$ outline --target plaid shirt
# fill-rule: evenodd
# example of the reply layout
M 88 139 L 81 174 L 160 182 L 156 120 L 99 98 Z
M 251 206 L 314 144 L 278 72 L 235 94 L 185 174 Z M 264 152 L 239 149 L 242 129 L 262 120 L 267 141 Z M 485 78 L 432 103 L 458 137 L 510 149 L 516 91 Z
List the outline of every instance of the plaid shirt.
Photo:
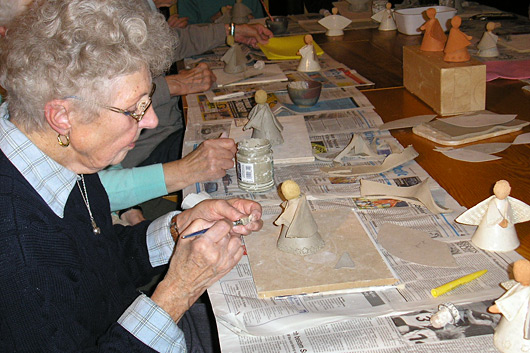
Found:
M 74 173 L 56 162 L 46 155 L 36 146 L 13 124 L 8 120 L 7 103 L 0 105 L 0 148 L 6 156 L 58 216 L 62 218 L 64 214 L 64 208 L 69 195 L 76 184 L 78 176 Z M 150 347 L 158 351 L 169 352 L 186 352 L 186 346 L 183 333 L 169 315 L 146 295 L 142 294 L 131 304 L 118 320 L 121 325 L 138 339 Z M 147 243 L 151 265 L 158 266 L 168 262 L 173 250 L 174 242 L 169 231 L 170 220 L 176 212 L 172 212 L 152 222 L 147 231 Z

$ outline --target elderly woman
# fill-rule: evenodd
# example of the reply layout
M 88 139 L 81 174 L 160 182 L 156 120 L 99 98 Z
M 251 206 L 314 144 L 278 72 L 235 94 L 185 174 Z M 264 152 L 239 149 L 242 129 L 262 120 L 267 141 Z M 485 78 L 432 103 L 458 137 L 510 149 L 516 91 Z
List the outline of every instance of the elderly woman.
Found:
M 201 349 L 184 334 L 193 334 L 193 328 L 186 326 L 189 308 L 209 285 L 227 273 L 243 255 L 240 236 L 261 228 L 261 209 L 258 203 L 245 200 L 210 200 L 179 214 L 169 214 L 152 222 L 143 222 L 133 227 L 112 226 L 108 200 L 96 172 L 110 164 L 119 163 L 134 145 L 142 129 L 155 128 L 158 119 L 150 106 L 154 87 L 151 78 L 167 68 L 173 43 L 163 17 L 147 10 L 141 0 L 48 0 L 20 18 L 0 41 L 0 84 L 9 91 L 7 112 L 4 105 L 0 120 L 0 343 L 3 351 L 56 351 L 172 352 Z M 164 270 L 168 272 L 149 298 L 135 289 L 147 283 L 153 275 Z M 247 225 L 233 227 L 232 222 L 251 214 L 255 220 Z M 209 227 L 204 235 L 183 239 L 179 236 Z

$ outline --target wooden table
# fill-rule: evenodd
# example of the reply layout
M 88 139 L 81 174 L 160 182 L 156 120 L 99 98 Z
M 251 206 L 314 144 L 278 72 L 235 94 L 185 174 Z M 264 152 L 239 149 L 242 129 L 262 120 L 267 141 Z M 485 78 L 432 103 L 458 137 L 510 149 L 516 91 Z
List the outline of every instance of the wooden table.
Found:
M 326 53 L 374 82 L 376 88 L 363 91 L 375 107 L 377 112 L 385 122 L 421 114 L 435 114 L 432 109 L 402 87 L 402 46 L 407 45 L 420 45 L 421 36 L 405 36 L 394 31 L 384 32 L 373 29 L 346 31 L 343 37 L 327 37 L 323 35 L 315 35 L 315 40 Z M 453 160 L 433 150 L 438 144 L 413 134 L 411 129 L 393 130 L 392 134 L 403 146 L 412 145 L 421 155 L 415 160 L 449 193 L 462 205 L 469 208 L 491 195 L 494 183 L 498 180 L 504 179 L 509 181 L 512 187 L 512 196 L 530 205 L 530 145 L 512 146 L 498 154 L 502 159 L 488 162 L 472 163 Z M 525 95 L 521 89 L 524 84 L 520 81 L 495 80 L 487 83 L 486 109 L 498 113 L 516 113 L 518 119 L 530 121 L 530 96 Z M 518 252 L 530 260 L 530 222 L 515 225 L 521 242 Z M 475 143 L 496 142 L 512 142 L 518 134 L 530 131 L 530 126 L 526 126 L 522 131 L 481 141 Z

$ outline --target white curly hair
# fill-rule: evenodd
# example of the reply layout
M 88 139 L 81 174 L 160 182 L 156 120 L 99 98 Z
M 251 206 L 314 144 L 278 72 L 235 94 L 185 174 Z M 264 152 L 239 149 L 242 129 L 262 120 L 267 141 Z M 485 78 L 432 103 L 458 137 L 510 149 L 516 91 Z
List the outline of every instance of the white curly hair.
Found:
M 6 37 L 0 40 L 0 83 L 8 92 L 10 118 L 23 125 L 27 131 L 43 130 L 45 126 L 44 106 L 49 101 L 74 95 L 106 105 L 112 95 L 109 89 L 113 79 L 137 72 L 147 67 L 153 76 L 163 74 L 172 62 L 176 38 L 171 32 L 163 16 L 149 9 L 144 0 L 46 0 L 32 6 L 32 10 L 24 12 L 9 28 Z M 76 102 L 89 120 L 95 115 L 95 107 L 82 102 Z

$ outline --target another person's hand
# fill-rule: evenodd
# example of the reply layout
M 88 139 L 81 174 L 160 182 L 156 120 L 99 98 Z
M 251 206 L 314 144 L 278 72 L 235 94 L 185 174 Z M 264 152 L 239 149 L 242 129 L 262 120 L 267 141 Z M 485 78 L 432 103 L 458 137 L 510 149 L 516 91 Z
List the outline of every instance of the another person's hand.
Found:
M 207 64 L 203 63 L 199 63 L 197 66 L 189 70 L 182 70 L 177 74 L 173 75 L 169 75 L 165 77 L 171 95 L 183 95 L 202 92 L 210 89 L 213 84 L 216 80 L 216 76 L 209 68 Z
M 169 26 L 172 28 L 183 28 L 187 27 L 189 19 L 188 17 L 179 17 L 179 15 L 178 14 L 174 14 L 170 16 L 167 21 Z
M 273 37 L 273 33 L 267 28 L 260 24 L 238 24 L 235 28 L 235 40 L 240 43 L 241 43 L 257 48 L 259 44 L 267 44 L 269 39 L 269 38 Z M 226 25 L 227 31 L 228 35 L 230 25 Z
M 221 178 L 226 175 L 226 171 L 234 166 L 234 158 L 237 150 L 236 145 L 233 139 L 223 138 L 207 140 L 203 142 L 193 151 L 179 160 L 163 164 L 167 192 L 172 192 L 180 190 L 194 183 L 215 180 Z

